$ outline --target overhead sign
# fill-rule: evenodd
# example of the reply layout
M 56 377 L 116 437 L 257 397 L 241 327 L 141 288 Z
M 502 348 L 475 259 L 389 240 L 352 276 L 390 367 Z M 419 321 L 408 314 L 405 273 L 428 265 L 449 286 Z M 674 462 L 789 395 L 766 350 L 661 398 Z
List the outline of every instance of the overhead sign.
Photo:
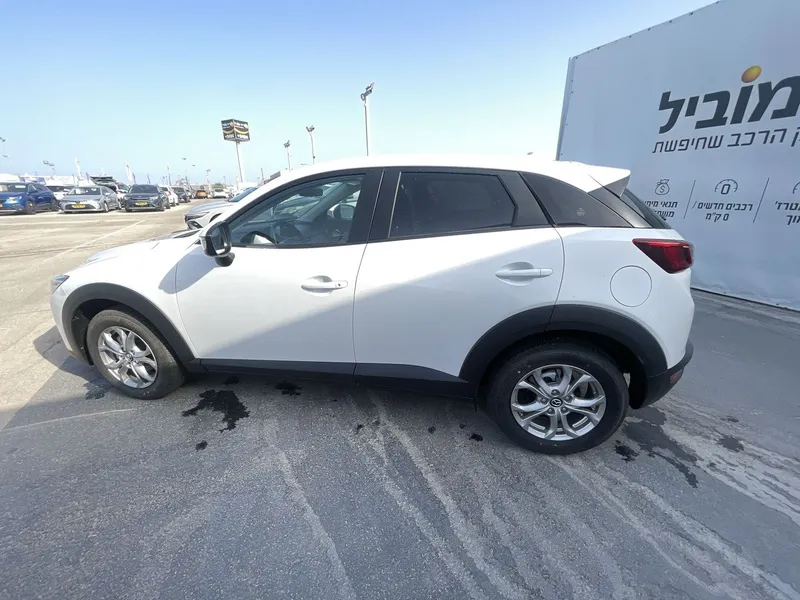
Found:
M 800 310 L 800 103 L 800 69 L 797 62 L 800 40 L 792 26 L 800 20 L 800 4 L 794 0 L 764 0 L 756 12 L 749 0 L 732 0 L 712 5 L 571 59 L 558 158 L 628 168 L 633 172 L 628 187 L 696 246 L 692 282 L 697 288 Z
M 228 119 L 221 122 L 224 139 L 228 141 L 241 142 L 250 141 L 250 134 L 249 123 L 244 121 L 233 119 Z

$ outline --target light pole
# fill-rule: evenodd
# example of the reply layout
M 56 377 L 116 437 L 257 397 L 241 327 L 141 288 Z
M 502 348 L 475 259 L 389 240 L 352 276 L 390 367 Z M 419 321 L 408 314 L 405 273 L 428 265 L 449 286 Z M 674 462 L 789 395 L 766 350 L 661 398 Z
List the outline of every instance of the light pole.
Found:
M 46 160 L 43 160 L 43 164 L 50 167 L 52 171 L 52 174 L 55 175 L 54 163 L 51 162 Z
M 13 167 L 10 156 L 8 154 L 4 154 L 2 155 L 7 161 L 9 166 L 9 170 L 12 171 L 13 171 Z
M 360 96 L 364 105 L 365 127 L 366 151 L 367 156 L 369 156 L 370 152 L 369 118 L 369 96 L 372 94 L 374 86 L 374 82 L 368 85 L 365 90 Z
M 287 140 L 283 145 L 286 151 L 288 165 L 288 169 L 291 170 L 291 163 L 290 144 L 291 146 L 290 140 Z
M 306 129 L 310 136 L 312 160 L 312 164 L 315 164 L 315 141 L 314 134 L 315 128 L 312 124 L 312 126 L 307 126 Z

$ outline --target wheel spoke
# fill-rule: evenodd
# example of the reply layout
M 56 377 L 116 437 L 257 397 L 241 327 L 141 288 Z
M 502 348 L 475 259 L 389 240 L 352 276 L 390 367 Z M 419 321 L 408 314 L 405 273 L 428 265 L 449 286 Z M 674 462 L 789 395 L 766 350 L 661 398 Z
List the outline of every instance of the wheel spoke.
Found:
M 567 404 L 570 408 L 571 407 L 593 408 L 600 404 L 605 402 L 605 395 L 599 395 L 593 398 L 575 398 L 570 400 Z
M 570 405 L 565 408 L 570 412 L 572 412 L 586 416 L 592 424 L 596 425 L 600 420 L 596 413 L 586 408 L 575 407 Z
M 562 378 L 558 385 L 555 387 L 563 398 L 567 393 L 567 389 L 569 389 L 573 371 L 571 367 L 564 365 L 561 366 L 563 373 Z
M 569 423 L 565 414 L 558 410 L 556 414 L 558 419 L 561 423 L 561 428 L 564 433 L 572 438 L 579 437 L 579 433 L 575 431 Z
M 537 369 L 537 370 L 533 372 L 532 376 L 534 380 L 539 387 L 544 393 L 543 395 L 549 399 L 551 395 L 551 386 L 544 380 L 542 376 L 541 369 Z
M 527 390 L 532 392 L 538 396 L 547 398 L 549 395 L 548 387 L 534 384 L 525 379 L 523 379 L 516 385 L 516 389 L 522 389 Z
M 523 428 L 527 429 L 531 422 L 535 419 L 546 414 L 548 407 L 546 406 L 539 410 L 532 412 L 524 417 L 518 420 L 518 421 Z
M 137 363 L 145 365 L 152 367 L 154 369 L 158 368 L 157 367 L 157 363 L 153 360 L 147 357 L 142 357 L 137 359 Z
M 131 372 L 134 373 L 139 380 L 146 383 L 153 382 L 154 378 L 147 370 L 145 366 L 140 364 L 133 364 L 131 368 Z
M 113 338 L 110 333 L 104 332 L 101 336 L 101 341 L 103 346 L 98 349 L 103 350 L 107 350 L 116 355 L 120 355 L 124 353 L 122 348 Z
M 126 352 L 133 352 L 135 349 L 136 338 L 136 334 L 131 331 L 130 330 L 124 338 L 124 348 Z
M 587 374 L 584 374 L 579 377 L 570 385 L 569 385 L 565 391 L 565 395 L 569 395 L 573 393 L 578 387 L 586 383 L 587 384 L 595 380 L 592 376 Z
M 549 415 L 549 424 L 547 429 L 544 435 L 544 439 L 551 439 L 557 433 L 558 427 L 558 417 L 556 412 Z

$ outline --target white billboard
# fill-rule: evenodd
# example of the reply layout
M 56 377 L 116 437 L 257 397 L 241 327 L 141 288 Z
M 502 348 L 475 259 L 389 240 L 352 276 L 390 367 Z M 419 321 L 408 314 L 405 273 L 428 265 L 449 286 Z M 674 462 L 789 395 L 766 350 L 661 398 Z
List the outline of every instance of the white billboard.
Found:
M 697 288 L 800 310 L 800 52 L 800 0 L 726 0 L 570 59 L 558 151 L 558 158 L 632 169 L 630 188 L 696 246 L 693 283 Z

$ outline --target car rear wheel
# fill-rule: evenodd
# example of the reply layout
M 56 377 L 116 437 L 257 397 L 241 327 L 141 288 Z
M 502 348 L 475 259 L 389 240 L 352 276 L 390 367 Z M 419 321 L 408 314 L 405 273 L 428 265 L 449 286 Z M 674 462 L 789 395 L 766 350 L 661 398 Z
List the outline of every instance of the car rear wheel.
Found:
M 514 355 L 499 368 L 491 382 L 487 399 L 490 412 L 501 429 L 516 443 L 530 450 L 551 454 L 568 454 L 593 448 L 609 438 L 622 424 L 629 404 L 628 389 L 623 375 L 612 359 L 600 349 L 588 344 L 564 340 L 543 342 L 529 347 Z
M 107 380 L 117 389 L 130 396 L 141 399 L 159 399 L 180 387 L 185 379 L 184 370 L 165 342 L 151 324 L 138 314 L 121 309 L 110 309 L 99 312 L 91 321 L 87 330 L 87 348 L 93 363 Z

